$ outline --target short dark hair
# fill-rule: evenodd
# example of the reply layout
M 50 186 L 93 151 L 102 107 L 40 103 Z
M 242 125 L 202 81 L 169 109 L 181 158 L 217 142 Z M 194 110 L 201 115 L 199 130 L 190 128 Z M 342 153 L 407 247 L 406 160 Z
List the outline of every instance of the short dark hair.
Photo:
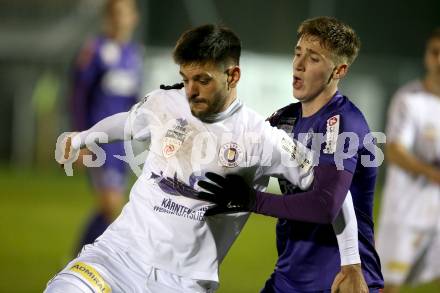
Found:
M 429 42 L 434 39 L 440 39 L 440 27 L 435 28 L 432 32 L 431 30 L 431 33 L 427 36 L 426 40 L 426 44 L 427 46 Z
M 241 42 L 238 36 L 230 29 L 224 26 L 208 24 L 191 29 L 183 33 L 178 40 L 174 49 L 173 54 L 174 61 L 179 65 L 193 63 L 200 63 L 213 62 L 214 64 L 227 63 L 232 63 L 238 66 L 241 52 Z
M 338 62 L 344 61 L 350 64 L 354 61 L 357 56 L 361 45 L 360 40 L 354 30 L 350 26 L 335 18 L 331 17 L 315 17 L 317 18 L 308 19 L 301 23 L 298 29 L 297 34 L 298 39 L 304 36 L 309 36 L 316 37 L 319 39 L 322 46 L 333 53 Z

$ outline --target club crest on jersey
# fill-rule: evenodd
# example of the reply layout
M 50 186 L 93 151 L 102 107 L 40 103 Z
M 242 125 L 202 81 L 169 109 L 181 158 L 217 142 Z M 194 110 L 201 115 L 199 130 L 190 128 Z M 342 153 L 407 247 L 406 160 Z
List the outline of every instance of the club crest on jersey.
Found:
M 180 119 L 176 119 L 176 122 L 171 129 L 168 129 L 164 138 L 162 142 L 162 151 L 165 158 L 168 158 L 176 154 L 180 148 L 187 136 L 189 132 L 187 120 L 183 119 L 179 118 Z
M 230 168 L 235 167 L 239 165 L 243 158 L 243 152 L 241 148 L 237 143 L 232 142 L 230 143 L 225 144 L 220 148 L 219 155 L 219 161 L 222 166 L 228 167 Z
M 339 134 L 340 120 L 340 115 L 336 115 L 331 117 L 327 120 L 326 129 L 326 144 L 324 150 L 323 148 L 323 153 L 328 154 L 332 154 L 336 152 L 337 143 L 337 139 Z

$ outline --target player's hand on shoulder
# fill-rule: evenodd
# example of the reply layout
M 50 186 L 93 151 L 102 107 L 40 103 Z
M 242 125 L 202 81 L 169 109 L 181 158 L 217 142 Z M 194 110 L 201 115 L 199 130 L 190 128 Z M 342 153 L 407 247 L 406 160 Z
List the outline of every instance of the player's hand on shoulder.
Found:
M 210 216 L 222 213 L 232 213 L 249 211 L 255 206 L 255 201 L 256 191 L 250 187 L 243 177 L 235 174 L 229 174 L 224 177 L 215 173 L 208 172 L 205 177 L 211 181 L 204 180 L 198 181 L 198 185 L 207 191 L 200 191 L 197 198 L 216 204 L 216 205 L 206 211 L 205 216 Z
M 331 293 L 351 293 L 355 292 L 360 293 L 368 293 L 369 289 L 365 281 L 360 264 L 355 264 L 351 265 L 341 266 L 341 271 L 337 274 L 331 288 Z

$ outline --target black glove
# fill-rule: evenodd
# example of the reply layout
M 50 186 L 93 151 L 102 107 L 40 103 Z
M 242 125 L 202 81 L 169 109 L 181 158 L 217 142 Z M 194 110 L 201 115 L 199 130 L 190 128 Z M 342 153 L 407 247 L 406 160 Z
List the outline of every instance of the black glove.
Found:
M 215 184 L 202 180 L 198 181 L 198 185 L 209 192 L 200 191 L 197 198 L 217 204 L 206 211 L 205 216 L 209 216 L 224 213 L 231 213 L 249 211 L 254 207 L 255 203 L 256 191 L 248 185 L 240 175 L 229 174 L 223 177 L 215 173 L 207 172 L 206 176 L 208 179 L 215 183 Z

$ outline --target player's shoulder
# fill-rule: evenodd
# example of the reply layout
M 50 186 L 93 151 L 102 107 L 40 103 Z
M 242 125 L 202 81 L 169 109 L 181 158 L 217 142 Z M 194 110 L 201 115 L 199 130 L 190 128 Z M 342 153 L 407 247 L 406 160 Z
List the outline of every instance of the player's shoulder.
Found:
M 275 126 L 279 124 L 279 122 L 286 118 L 294 118 L 298 115 L 301 108 L 301 103 L 297 102 L 298 103 L 292 103 L 288 105 L 277 110 L 269 116 L 266 120 L 273 126 Z
M 424 102 L 427 98 L 431 96 L 430 94 L 426 92 L 422 83 L 420 80 L 414 80 L 402 86 L 397 90 L 392 99 L 393 104 L 407 104 L 409 108 L 413 106 L 415 107 L 419 106 L 423 106 Z
M 254 110 L 250 108 L 245 104 L 243 102 L 243 104 L 239 112 L 236 113 L 240 116 L 241 123 L 244 123 L 247 127 L 248 128 L 253 128 L 255 127 L 264 120 L 263 116 Z
M 363 113 L 348 97 L 341 95 L 335 102 L 328 105 L 320 115 L 322 123 L 322 127 L 327 128 L 331 127 L 334 125 L 338 125 L 341 132 L 349 132 L 362 133 L 369 132 L 369 128 L 368 123 Z
M 163 105 L 170 103 L 174 104 L 185 98 L 185 93 L 183 89 L 183 84 L 179 83 L 172 85 L 161 85 L 160 88 L 153 90 L 146 94 L 139 104 L 145 104 L 145 102 L 153 103 L 157 103 Z
M 390 100 L 390 104 L 388 109 L 388 113 L 389 117 L 400 117 L 404 112 L 407 119 L 418 117 L 421 110 L 429 107 L 427 101 L 428 97 L 430 97 L 430 94 L 426 92 L 421 81 L 419 80 L 414 80 L 405 84 L 398 89 Z
M 397 90 L 395 95 L 397 96 L 416 95 L 424 92 L 426 90 L 424 90 L 422 82 L 419 80 L 413 80 L 407 83 L 402 86 Z

